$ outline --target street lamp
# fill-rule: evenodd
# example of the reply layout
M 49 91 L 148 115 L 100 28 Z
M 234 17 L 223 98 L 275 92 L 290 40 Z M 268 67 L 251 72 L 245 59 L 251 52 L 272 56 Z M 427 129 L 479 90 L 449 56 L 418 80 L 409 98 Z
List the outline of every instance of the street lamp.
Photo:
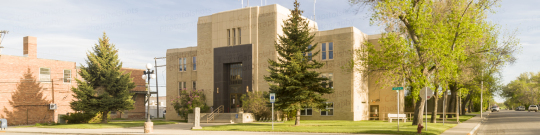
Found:
M 146 115 L 147 119 L 144 125 L 144 133 L 151 133 L 153 129 L 153 124 L 150 119 L 149 111 L 150 105 L 149 107 L 150 90 L 150 79 L 155 79 L 156 77 L 155 73 L 154 75 L 154 70 L 151 70 L 151 69 L 153 66 L 149 63 L 147 64 L 146 65 L 147 71 L 143 71 L 142 79 L 143 78 L 148 80 L 148 86 L 146 100 L 147 108 Z

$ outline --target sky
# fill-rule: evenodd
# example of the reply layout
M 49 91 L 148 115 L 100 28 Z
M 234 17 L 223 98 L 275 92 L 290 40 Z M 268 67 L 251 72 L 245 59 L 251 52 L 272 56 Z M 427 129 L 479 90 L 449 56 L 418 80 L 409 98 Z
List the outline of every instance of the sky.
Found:
M 164 57 L 167 49 L 197 46 L 196 25 L 198 17 L 229 10 L 237 9 L 247 5 L 248 0 L 199 0 L 195 1 L 161 0 L 96 0 L 88 1 L 44 0 L 37 1 L 25 0 L 10 1 L 4 0 L 0 6 L 0 30 L 10 30 L 1 43 L 5 47 L 1 54 L 22 56 L 23 36 L 37 36 L 38 58 L 52 59 L 77 62 L 79 64 L 85 64 L 86 54 L 102 35 L 104 31 L 119 51 L 119 55 L 124 67 L 144 69 L 146 63 L 154 63 L 154 57 Z M 502 30 L 519 30 L 518 36 L 521 40 L 522 50 L 517 56 L 518 60 L 512 65 L 506 66 L 502 72 L 503 79 L 501 83 L 505 84 L 516 78 L 522 72 L 539 72 L 540 60 L 540 46 L 538 46 L 540 39 L 533 36 L 540 33 L 540 10 L 536 5 L 540 5 L 540 1 L 528 0 L 511 1 L 505 0 L 497 10 L 498 12 L 489 16 L 488 19 L 501 25 Z M 383 28 L 369 24 L 370 13 L 366 10 L 356 11 L 357 7 L 353 7 L 345 0 L 318 0 L 315 4 L 314 0 L 299 0 L 301 9 L 304 10 L 304 16 L 312 19 L 314 12 L 314 4 L 319 30 L 329 30 L 338 28 L 354 26 L 364 33 L 369 34 L 380 34 Z M 250 0 L 248 6 L 256 6 L 276 4 L 293 9 L 293 0 Z M 165 86 L 165 68 L 158 68 L 158 74 L 159 86 Z M 166 92 L 164 87 L 159 87 L 160 96 L 164 96 Z M 165 60 L 158 60 L 158 65 L 165 65 Z M 502 98 L 496 97 L 497 102 L 503 102 Z M 154 79 L 150 85 L 155 86 Z

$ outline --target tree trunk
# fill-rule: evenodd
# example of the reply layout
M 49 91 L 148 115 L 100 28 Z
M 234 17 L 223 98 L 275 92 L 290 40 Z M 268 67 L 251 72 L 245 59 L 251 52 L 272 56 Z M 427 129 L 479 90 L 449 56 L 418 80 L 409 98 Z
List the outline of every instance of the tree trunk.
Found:
M 423 125 L 423 120 L 422 122 L 423 116 L 425 102 L 424 104 L 425 100 L 425 99 L 420 98 L 420 100 L 416 102 L 415 110 L 412 125 L 416 125 L 421 124 Z
M 468 112 L 464 109 L 467 108 L 467 103 L 470 101 L 471 97 L 471 93 L 469 93 L 466 97 L 464 102 L 462 102 L 461 109 L 462 107 L 461 112 L 461 114 L 464 115 Z
M 447 108 L 447 112 L 454 112 L 455 107 L 454 106 L 454 101 L 455 99 L 453 95 L 455 95 L 455 93 L 451 91 L 450 95 L 451 94 L 452 95 L 448 96 L 447 104 L 448 102 Z M 455 116 L 453 115 L 448 115 L 447 114 L 448 118 L 452 118 Z
M 448 103 L 447 105 L 448 101 L 448 97 L 447 99 L 448 92 L 445 90 L 443 90 L 443 98 L 442 96 L 443 100 L 442 98 L 443 102 L 443 108 L 442 106 L 443 110 L 441 111 L 446 114 L 445 112 L 448 112 Z M 446 115 L 445 117 L 442 113 L 440 116 L 440 118 L 446 118 Z
M 295 126 L 299 126 L 300 124 L 300 119 L 301 111 L 299 108 L 297 111 L 295 123 Z
M 472 100 L 473 99 L 469 100 L 468 113 L 474 112 L 472 110 L 472 104 L 473 106 Z
M 102 112 L 102 119 L 101 123 L 104 124 L 108 123 L 107 119 L 108 113 L 110 111 L 104 111 L 106 112 Z
M 435 92 L 433 97 L 434 99 L 433 98 L 434 103 L 433 110 L 431 116 L 431 123 L 436 123 L 436 120 L 438 108 L 438 100 L 439 96 L 438 98 L 439 93 L 438 88 L 440 87 L 436 87 Z

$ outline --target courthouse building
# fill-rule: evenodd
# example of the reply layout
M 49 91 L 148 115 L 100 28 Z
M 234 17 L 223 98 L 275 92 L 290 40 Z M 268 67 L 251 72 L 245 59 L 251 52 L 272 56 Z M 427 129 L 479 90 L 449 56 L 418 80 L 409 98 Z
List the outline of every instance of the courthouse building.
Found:
M 207 104 L 215 109 L 223 106 L 225 113 L 236 113 L 241 104 L 240 97 L 248 92 L 261 91 L 269 91 L 269 85 L 264 79 L 265 74 L 269 76 L 267 59 L 277 60 L 278 55 L 273 45 L 283 33 L 282 29 L 283 21 L 289 18 L 290 10 L 282 6 L 276 4 L 264 6 L 249 7 L 216 13 L 206 16 L 199 17 L 197 27 L 197 47 L 192 47 L 168 49 L 166 54 L 167 58 L 167 101 L 179 97 L 179 91 L 183 89 L 203 89 L 207 99 Z M 381 119 L 388 113 L 397 113 L 397 107 L 396 92 L 378 82 L 379 77 L 374 75 L 366 77 L 357 71 L 352 71 L 342 68 L 356 56 L 352 50 L 359 49 L 366 42 L 376 43 L 380 35 L 368 35 L 353 27 L 338 28 L 324 31 L 318 31 L 318 27 L 316 22 L 309 20 L 310 25 L 313 29 L 312 33 L 316 35 L 313 43 L 318 43 L 316 50 L 321 52 L 314 59 L 322 62 L 326 65 L 318 70 L 322 76 L 329 78 L 335 93 L 323 96 L 332 104 L 327 107 L 328 111 L 321 111 L 310 108 L 306 108 L 301 112 L 303 120 L 351 120 L 356 121 L 374 119 Z M 175 113 L 173 106 L 167 106 L 166 118 L 170 120 L 183 119 Z M 403 97 L 400 104 L 403 109 Z M 276 95 L 278 100 L 281 95 Z

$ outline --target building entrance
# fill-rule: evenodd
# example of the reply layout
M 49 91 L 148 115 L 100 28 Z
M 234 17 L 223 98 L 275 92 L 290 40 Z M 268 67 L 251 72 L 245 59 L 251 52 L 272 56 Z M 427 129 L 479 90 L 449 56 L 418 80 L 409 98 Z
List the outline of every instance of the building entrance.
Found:
M 370 105 L 370 112 L 369 116 L 370 120 L 379 120 L 379 105 Z
M 242 96 L 240 89 L 242 85 L 242 63 L 236 63 L 234 64 L 230 64 L 229 67 L 230 70 L 229 71 L 229 97 L 230 97 L 229 104 L 230 102 L 229 111 L 233 113 L 238 112 L 238 111 L 240 107 L 241 109 L 242 105 L 240 97 Z

